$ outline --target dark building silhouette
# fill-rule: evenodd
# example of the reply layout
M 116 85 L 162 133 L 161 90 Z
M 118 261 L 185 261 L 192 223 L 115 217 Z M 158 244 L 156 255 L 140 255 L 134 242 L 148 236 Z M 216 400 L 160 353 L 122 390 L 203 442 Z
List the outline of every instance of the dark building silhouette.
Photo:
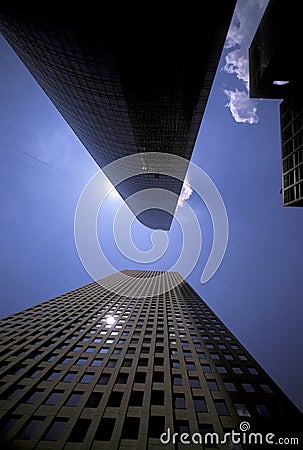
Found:
M 201 298 L 176 272 L 122 271 L 102 280 L 102 285 L 95 282 L 0 320 L 1 330 L 0 428 L 1 449 L 22 449 L 154 449 L 199 448 L 199 439 L 205 443 L 203 448 L 255 449 L 270 448 L 265 442 L 266 437 L 275 443 L 280 439 L 297 439 L 297 449 L 302 443 L 302 415 L 274 382 Z M 195 440 L 189 444 L 180 442 L 180 433 L 188 433 Z M 134 295 L 122 295 L 117 292 L 123 290 Z M 233 438 L 231 434 L 233 430 L 239 434 Z M 164 292 L 173 283 L 175 288 Z M 173 444 L 173 432 L 178 434 Z M 259 433 L 250 437 L 250 433 Z
M 235 0 L 205 2 L 201 11 L 192 6 L 167 12 L 161 9 L 136 6 L 135 11 L 129 7 L 105 8 L 97 12 L 91 2 L 84 6 L 80 3 L 65 11 L 51 4 L 36 5 L 32 8 L 21 2 L 2 2 L 0 8 L 0 31 L 21 59 L 100 167 L 129 154 L 149 152 L 159 152 L 155 167 L 161 166 L 161 153 L 172 153 L 190 159 L 217 67 L 235 4 Z M 143 155 L 141 173 L 116 187 L 136 216 L 138 212 L 137 202 L 129 197 L 142 189 L 155 188 L 165 188 L 179 195 L 182 187 L 182 181 L 158 173 L 149 160 L 147 167 Z M 172 214 L 157 208 L 140 213 L 138 218 L 142 223 L 152 228 L 170 229 Z M 167 209 L 174 212 L 177 201 Z M 185 177 L 187 166 L 185 162 L 183 171 Z M 146 168 L 154 173 L 144 174 Z M 161 195 L 157 200 L 161 206 Z M 105 173 L 111 180 L 111 173 Z
M 249 55 L 250 77 L 250 96 L 262 98 L 283 99 L 280 106 L 282 165 L 282 183 L 283 205 L 288 206 L 303 206 L 303 92 L 302 83 L 303 69 L 298 56 L 302 52 L 301 12 L 299 2 L 292 2 L 288 4 L 281 0 L 271 0 L 268 5 L 251 45 Z

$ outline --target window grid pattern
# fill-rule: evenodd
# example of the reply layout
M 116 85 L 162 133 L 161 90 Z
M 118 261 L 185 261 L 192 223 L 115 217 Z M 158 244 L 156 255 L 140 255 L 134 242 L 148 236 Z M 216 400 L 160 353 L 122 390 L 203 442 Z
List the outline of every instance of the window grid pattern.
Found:
M 180 284 L 164 294 L 148 296 L 118 296 L 95 282 L 1 320 L 1 386 L 0 390 L 1 412 L 1 426 L 5 432 L 4 441 L 14 445 L 30 438 L 41 444 L 55 440 L 58 446 L 69 448 L 77 441 L 88 448 L 94 443 L 101 441 L 105 448 L 117 448 L 135 440 L 140 448 L 159 444 L 159 435 L 168 428 L 175 430 L 187 423 L 191 434 L 210 424 L 220 434 L 239 425 L 244 416 L 250 417 L 256 428 L 285 422 L 288 416 L 294 419 L 298 413 L 295 408 L 240 343 L 187 283 L 180 278 Z M 158 272 L 126 271 L 121 283 L 127 274 L 134 291 L 138 295 L 144 279 L 154 280 Z M 113 287 L 121 278 L 121 273 L 109 277 Z M 134 423 L 134 431 L 129 431 L 127 425 Z M 179 276 L 174 273 L 167 273 L 166 278 Z M 115 319 L 114 323 L 107 322 L 109 316 Z M 156 430 L 156 425 L 166 428 Z M 155 293 L 159 287 L 155 281 Z M 79 432 L 79 423 L 84 431 Z M 105 433 L 103 424 L 107 424 Z

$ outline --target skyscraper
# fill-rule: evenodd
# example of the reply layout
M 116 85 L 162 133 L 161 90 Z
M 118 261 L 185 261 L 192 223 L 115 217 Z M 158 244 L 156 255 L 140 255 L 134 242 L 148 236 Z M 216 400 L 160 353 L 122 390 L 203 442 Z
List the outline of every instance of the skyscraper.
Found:
M 172 214 L 166 211 L 174 211 L 177 203 L 176 197 L 163 206 L 163 195 L 157 194 L 159 207 L 140 212 L 136 199 L 130 196 L 139 191 L 154 188 L 168 189 L 179 196 L 182 186 L 182 181 L 158 172 L 163 154 L 171 153 L 184 157 L 183 180 L 190 159 L 215 74 L 236 1 L 221 1 L 204 2 L 202 9 L 197 11 L 196 7 L 176 8 L 171 12 L 155 6 L 142 9 L 137 4 L 134 10 L 130 5 L 105 9 L 104 4 L 97 13 L 94 3 L 76 4 L 66 11 L 54 4 L 33 5 L 2 1 L 0 8 L 0 30 L 99 166 L 103 168 L 111 162 L 128 155 L 141 153 L 142 163 L 139 174 L 117 185 L 117 189 L 134 213 L 143 224 L 153 228 L 170 229 Z M 154 162 L 144 158 L 145 152 L 159 152 L 159 157 Z M 106 171 L 107 178 L 112 179 L 111 171 Z M 152 173 L 145 173 L 148 168 Z
M 251 45 L 249 58 L 250 72 L 250 96 L 257 98 L 281 99 L 280 110 L 282 169 L 282 186 L 283 206 L 303 206 L 303 101 L 302 78 L 302 67 L 298 59 L 302 46 L 302 39 L 299 3 L 294 1 L 288 6 L 281 0 L 271 0 L 268 5 Z
M 178 274 L 173 272 L 124 271 L 101 280 L 101 284 L 95 282 L 25 310 L 1 320 L 0 432 L 3 448 L 72 449 L 141 449 L 182 448 L 201 448 L 197 444 L 204 441 L 204 448 L 257 449 L 268 448 L 264 439 L 277 443 L 278 439 L 300 439 L 299 433 L 302 429 L 302 415 L 281 390 L 200 297 Z M 117 294 L 119 290 L 132 291 L 133 295 Z M 176 285 L 172 290 L 166 290 L 172 284 Z

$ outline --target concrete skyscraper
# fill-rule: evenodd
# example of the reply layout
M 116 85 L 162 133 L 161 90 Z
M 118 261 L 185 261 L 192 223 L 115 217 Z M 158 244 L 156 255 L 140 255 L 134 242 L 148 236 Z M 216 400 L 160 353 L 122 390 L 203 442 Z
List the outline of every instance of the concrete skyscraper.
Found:
M 93 283 L 32 307 L 1 320 L 0 436 L 4 449 L 122 449 L 201 448 L 198 442 L 203 442 L 203 448 L 256 449 L 268 448 L 265 439 L 270 443 L 300 438 L 299 434 L 302 430 L 302 415 L 281 390 L 192 288 L 176 272 L 124 271 Z M 121 295 L 116 292 L 131 289 L 134 295 Z M 165 290 L 171 283 L 175 284 L 174 289 Z
M 174 211 L 177 204 L 177 197 L 163 205 L 163 196 L 158 195 L 159 207 L 140 212 L 133 194 L 151 188 L 167 189 L 179 196 L 182 186 L 182 180 L 160 174 L 165 153 L 171 153 L 184 157 L 183 180 L 191 156 L 221 54 L 236 0 L 204 2 L 200 11 L 194 6 L 166 11 L 154 5 L 142 10 L 137 4 L 134 10 L 130 5 L 106 9 L 103 4 L 97 13 L 93 1 L 84 5 L 75 3 L 71 9 L 63 10 L 54 3 L 30 6 L 21 2 L 2 1 L 0 8 L 0 31 L 10 44 L 100 167 L 125 156 L 136 153 L 141 154 L 142 162 L 139 174 L 119 184 L 117 189 L 130 208 L 142 223 L 152 228 L 170 229 L 172 215 L 167 211 Z M 143 157 L 145 152 L 158 152 L 159 156 L 152 161 Z M 104 172 L 111 181 L 114 175 L 108 170 Z

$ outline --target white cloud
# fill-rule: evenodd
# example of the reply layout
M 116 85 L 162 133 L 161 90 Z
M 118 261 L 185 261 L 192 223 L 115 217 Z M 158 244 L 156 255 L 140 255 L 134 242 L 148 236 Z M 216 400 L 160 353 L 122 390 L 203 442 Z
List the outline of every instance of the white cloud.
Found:
M 186 179 L 185 178 L 182 188 L 178 201 L 178 206 L 179 206 L 183 207 L 184 205 L 185 200 L 188 200 L 190 197 L 193 191 L 188 180 Z
M 254 124 L 258 122 L 257 107 L 257 100 L 249 98 L 249 72 L 248 49 L 267 4 L 269 0 L 238 0 L 235 11 L 225 44 L 225 48 L 232 49 L 225 55 L 225 64 L 223 69 L 227 74 L 236 76 L 237 80 L 243 83 L 243 89 L 224 89 L 224 92 L 228 99 L 227 107 L 229 107 L 231 113 L 236 122 L 243 123 Z
M 241 123 L 254 124 L 258 122 L 257 107 L 257 101 L 250 99 L 246 91 L 233 90 L 235 91 L 225 89 L 224 92 L 227 97 L 229 101 L 225 106 L 229 108 L 231 113 L 233 117 L 236 122 Z

